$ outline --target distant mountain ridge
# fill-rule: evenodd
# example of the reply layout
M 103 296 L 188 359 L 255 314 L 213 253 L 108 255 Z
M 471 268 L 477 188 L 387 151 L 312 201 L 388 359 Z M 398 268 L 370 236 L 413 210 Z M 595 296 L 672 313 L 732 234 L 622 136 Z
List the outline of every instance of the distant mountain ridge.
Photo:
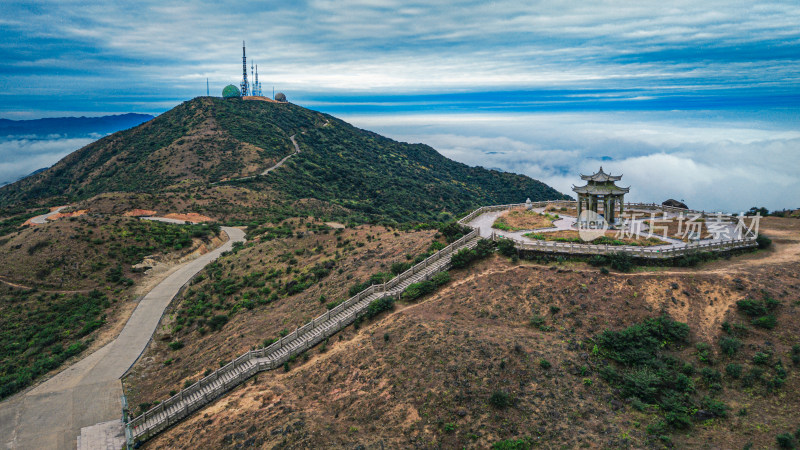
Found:
M 80 137 L 95 134 L 103 135 L 134 127 L 153 119 L 155 116 L 147 114 L 128 113 L 126 114 L 112 115 L 97 117 L 66 117 L 23 120 L 0 119 L 0 136 L 4 137 L 33 135 L 37 136 L 60 135 L 64 137 Z
M 240 210 L 255 200 L 247 192 L 268 195 L 274 204 L 254 204 L 250 206 L 298 212 L 298 206 L 314 199 L 337 210 L 348 211 L 362 220 L 385 219 L 402 222 L 410 220 L 430 220 L 442 213 L 456 214 L 484 204 L 490 204 L 567 198 L 553 188 L 526 176 L 472 167 L 448 159 L 427 145 L 402 143 L 353 126 L 332 116 L 291 104 L 199 97 L 182 104 L 137 127 L 110 135 L 72 153 L 44 172 L 0 188 L 0 207 L 17 202 L 37 202 L 56 197 L 71 202 L 110 192 L 135 193 L 219 198 L 219 194 L 208 194 L 227 184 L 241 191 Z M 260 176 L 261 171 L 294 152 L 291 136 L 295 136 L 301 151 L 269 175 Z

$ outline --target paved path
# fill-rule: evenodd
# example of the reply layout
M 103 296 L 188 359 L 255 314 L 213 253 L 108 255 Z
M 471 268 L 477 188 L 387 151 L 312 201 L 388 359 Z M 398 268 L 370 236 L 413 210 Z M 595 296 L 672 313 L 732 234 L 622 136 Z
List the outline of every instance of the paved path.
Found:
M 497 218 L 509 210 L 487 212 L 475 218 L 467 224 L 472 227 L 480 227 L 481 237 L 490 238 L 493 231 L 499 236 L 525 242 L 534 242 L 536 241 L 523 235 L 532 232 L 551 232 L 563 230 L 576 230 L 575 225 L 577 220 L 575 217 L 560 215 L 560 218 L 553 222 L 553 227 L 532 230 L 510 231 L 504 231 L 491 228 Z M 687 247 L 689 244 L 679 239 L 660 235 L 656 230 L 652 236 L 669 243 L 646 248 L 656 250 Z M 651 237 L 642 225 L 645 221 L 649 220 L 651 216 L 644 216 L 639 219 L 635 219 L 634 233 L 642 237 Z M 667 213 L 663 215 L 656 215 L 657 220 L 663 217 L 674 221 L 679 215 L 675 213 Z M 731 224 L 726 224 L 722 226 L 727 234 L 733 235 L 735 226 Z M 707 243 L 724 240 L 725 239 L 704 239 L 702 243 Z M 533 211 L 543 213 L 546 208 L 534 208 Z
M 223 252 L 231 249 L 234 242 L 244 241 L 244 232 L 238 228 L 222 227 L 229 238 L 222 246 L 183 265 L 149 292 L 139 303 L 120 334 L 116 339 L 30 391 L 16 395 L 0 404 L 0 448 L 23 449 L 74 449 L 81 428 L 121 418 L 121 403 L 122 387 L 119 379 L 138 358 L 149 342 L 167 306 L 182 286 L 204 267 L 215 259 Z
M 35 217 L 31 219 L 31 223 L 40 225 L 46 223 L 48 218 L 58 213 L 62 210 L 68 206 L 61 206 L 54 209 L 48 213 Z
M 291 135 L 290 139 L 295 148 L 295 152 L 285 157 L 272 167 L 268 168 L 261 173 L 261 175 L 266 175 L 273 170 L 274 170 L 281 166 L 291 157 L 301 152 L 297 143 L 295 139 L 295 135 Z

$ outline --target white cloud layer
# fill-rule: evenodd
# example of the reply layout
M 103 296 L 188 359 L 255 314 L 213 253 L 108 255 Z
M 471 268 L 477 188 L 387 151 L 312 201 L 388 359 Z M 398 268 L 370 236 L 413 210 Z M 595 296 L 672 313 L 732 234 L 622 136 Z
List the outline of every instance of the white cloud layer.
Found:
M 602 165 L 604 170 L 623 174 L 622 185 L 631 186 L 630 201 L 660 202 L 670 198 L 684 200 L 693 208 L 737 212 L 758 205 L 773 209 L 800 207 L 800 178 L 796 175 L 800 162 L 800 130 L 777 129 L 770 123 L 696 120 L 689 126 L 676 119 L 671 123 L 662 116 L 576 114 L 351 116 L 345 117 L 354 124 L 403 141 L 427 143 L 449 158 L 469 164 L 527 174 L 571 195 L 572 184 L 581 184 L 578 173 L 591 174 Z
M 75 138 L 65 139 L 52 136 L 45 139 L 17 139 L 0 141 L 0 183 L 15 181 L 19 178 L 42 168 L 48 167 L 72 152 L 96 140 L 92 138 Z

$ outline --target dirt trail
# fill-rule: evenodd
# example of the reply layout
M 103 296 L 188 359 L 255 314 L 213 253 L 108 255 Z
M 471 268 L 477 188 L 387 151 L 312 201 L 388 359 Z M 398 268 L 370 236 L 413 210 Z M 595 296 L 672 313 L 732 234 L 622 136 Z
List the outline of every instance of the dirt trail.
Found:
M 290 139 L 295 148 L 295 152 L 285 157 L 272 167 L 268 168 L 261 173 L 261 175 L 266 175 L 270 172 L 278 168 L 284 164 L 289 158 L 301 152 L 297 143 L 295 139 L 295 135 L 291 135 Z

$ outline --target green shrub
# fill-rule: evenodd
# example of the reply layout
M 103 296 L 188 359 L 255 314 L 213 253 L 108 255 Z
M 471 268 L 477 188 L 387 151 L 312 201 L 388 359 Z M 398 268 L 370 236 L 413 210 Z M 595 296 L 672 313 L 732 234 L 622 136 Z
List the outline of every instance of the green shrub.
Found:
M 469 264 L 477 258 L 477 253 L 472 249 L 466 248 L 462 248 L 452 255 L 450 263 L 453 268 L 458 269 L 467 267 Z
M 431 281 L 421 281 L 423 282 L 414 283 L 410 284 L 402 294 L 402 298 L 405 300 L 412 301 L 417 299 L 434 291 L 437 286 Z
M 490 404 L 496 408 L 503 409 L 513 404 L 513 398 L 511 394 L 503 390 L 494 390 L 489 399 Z
M 711 361 L 711 355 L 710 353 L 711 347 L 708 343 L 702 342 L 696 343 L 696 348 L 698 352 L 698 358 L 701 362 L 710 363 Z
M 477 244 L 475 248 L 476 255 L 477 259 L 482 259 L 487 257 L 491 255 L 495 250 L 495 243 L 488 239 L 480 239 Z
M 727 365 L 725 369 L 727 376 L 736 379 L 740 378 L 742 373 L 742 366 L 739 364 L 733 363 L 731 363 Z
M 499 239 L 497 242 L 497 249 L 500 254 L 504 256 L 510 257 L 517 254 L 517 250 L 513 241 L 509 239 Z
M 762 352 L 757 352 L 753 357 L 753 363 L 756 364 L 761 365 L 765 365 L 770 361 L 771 357 L 772 356 L 768 353 Z
M 530 450 L 533 445 L 531 440 L 523 438 L 524 439 L 509 439 L 496 442 L 492 445 L 492 450 Z
M 394 297 L 384 297 L 372 301 L 369 305 L 364 315 L 367 319 L 372 318 L 384 311 L 390 310 L 394 308 Z
M 530 319 L 529 324 L 530 325 L 536 328 L 541 328 L 545 323 L 545 319 L 544 317 L 537 314 Z
M 742 341 L 735 337 L 730 337 L 724 336 L 719 339 L 719 345 L 723 353 L 730 357 L 734 356 L 738 350 L 743 346 Z
M 704 381 L 708 384 L 721 381 L 721 374 L 718 370 L 706 367 L 701 370 L 700 374 Z
M 390 270 L 392 274 L 398 275 L 402 273 L 411 268 L 411 263 L 407 262 L 396 262 L 391 265 Z
M 648 318 L 643 323 L 634 325 L 619 332 L 607 330 L 596 338 L 597 345 L 603 350 L 604 355 L 620 363 L 630 366 L 647 362 L 663 348 L 667 348 L 672 344 L 685 342 L 690 330 L 687 325 L 673 320 L 667 316 L 661 316 L 657 318 Z
M 756 317 L 761 316 L 767 314 L 767 310 L 766 306 L 763 302 L 750 299 L 746 299 L 737 301 L 737 308 L 742 312 L 752 317 Z
M 539 362 L 540 367 L 545 370 L 549 369 L 551 367 L 551 363 L 547 360 L 545 359 L 541 359 Z
M 611 267 L 621 272 L 629 272 L 634 266 L 633 257 L 626 253 L 622 252 L 616 252 L 608 255 L 609 262 Z
M 685 429 L 690 428 L 692 424 L 691 420 L 687 414 L 683 413 L 674 411 L 670 411 L 665 415 L 665 419 L 666 423 L 674 428 L 681 429 Z
M 756 238 L 756 242 L 757 244 L 759 249 L 765 249 L 770 247 L 772 243 L 772 240 L 766 236 L 759 234 Z
M 783 433 L 776 436 L 776 441 L 779 448 L 786 449 L 794 449 L 796 448 L 794 436 L 790 433 L 786 432 L 788 433 Z
M 436 274 L 432 277 L 430 281 L 435 285 L 437 286 L 441 286 L 449 282 L 451 278 L 450 273 L 446 271 L 444 271 Z
M 716 400 L 706 395 L 703 399 L 701 404 L 702 408 L 710 412 L 717 417 L 727 417 L 727 413 L 729 408 L 724 402 Z
M 219 330 L 227 323 L 229 319 L 227 315 L 215 315 L 206 322 L 209 328 L 213 331 Z
M 777 320 L 775 316 L 771 314 L 754 319 L 751 323 L 755 326 L 761 328 L 769 329 L 773 329 L 777 324 Z
M 181 341 L 174 341 L 169 343 L 169 348 L 174 351 L 176 351 L 184 347 L 184 343 Z

